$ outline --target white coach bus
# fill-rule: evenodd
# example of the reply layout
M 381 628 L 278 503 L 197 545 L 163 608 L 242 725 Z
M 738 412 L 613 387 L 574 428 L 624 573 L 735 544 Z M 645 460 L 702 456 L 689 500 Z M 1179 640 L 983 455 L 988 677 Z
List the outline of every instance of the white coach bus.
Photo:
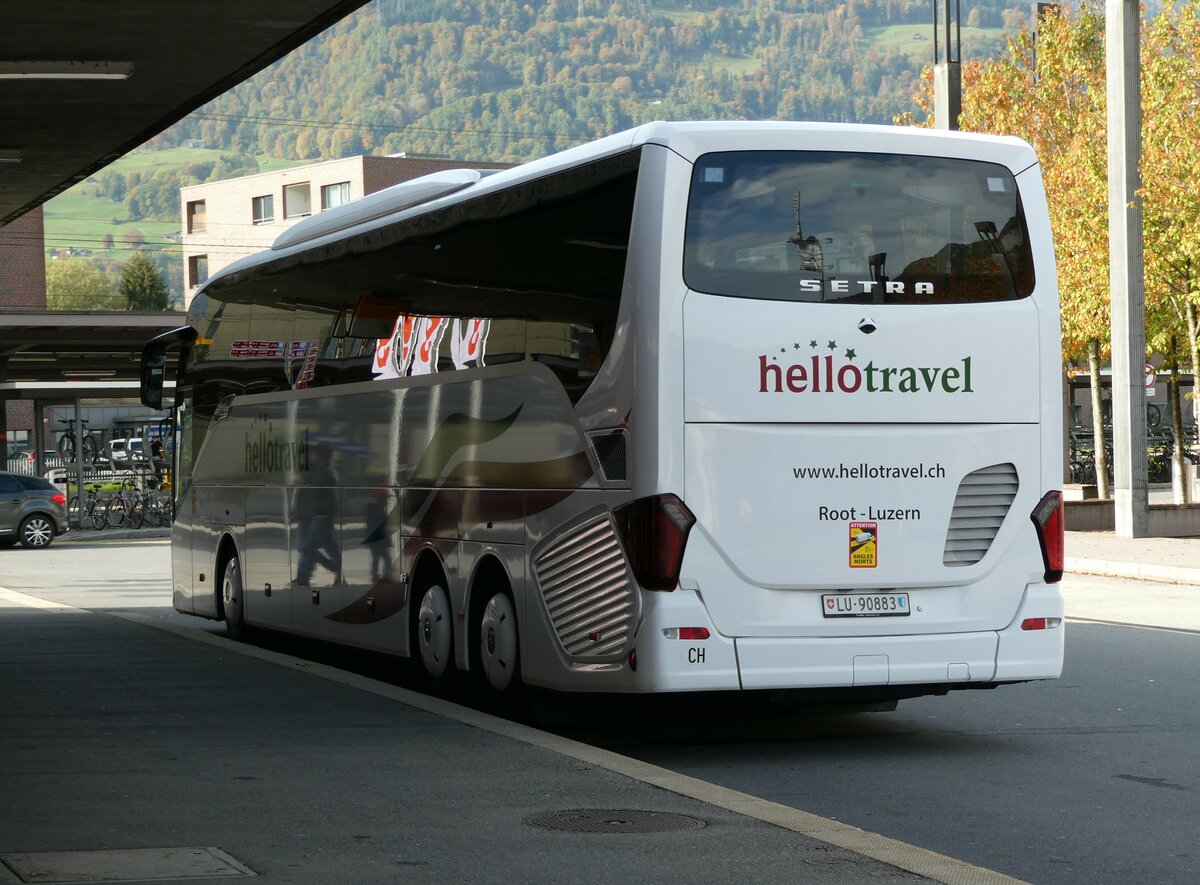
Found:
M 469 170 L 435 173 L 314 216 L 281 233 L 271 249 L 225 268 L 197 292 L 186 327 L 148 344 L 144 358 L 144 398 L 159 403 L 168 348 L 179 347 L 177 513 L 172 539 L 174 604 L 179 611 L 225 621 L 231 634 L 265 627 L 411 658 L 433 687 L 464 670 L 499 704 L 529 685 L 564 691 L 632 693 L 816 688 L 874 701 L 1057 677 L 1063 662 L 1060 334 L 1055 267 L 1046 203 L 1035 154 L 1019 140 L 897 128 L 789 123 L 653 123 L 496 174 Z

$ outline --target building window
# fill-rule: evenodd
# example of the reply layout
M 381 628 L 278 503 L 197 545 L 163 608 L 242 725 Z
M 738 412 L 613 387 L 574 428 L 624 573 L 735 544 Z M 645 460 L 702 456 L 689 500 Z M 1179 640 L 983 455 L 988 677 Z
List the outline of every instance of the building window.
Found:
M 321 210 L 333 208 L 350 202 L 350 182 L 341 182 L 336 184 L 321 186 Z
M 199 200 L 186 203 L 186 229 L 188 234 L 205 231 L 206 229 L 206 204 L 204 200 Z
M 306 182 L 301 184 L 287 185 L 283 187 L 283 198 L 284 218 L 292 218 L 310 215 L 312 211 L 310 184 Z
M 206 255 L 197 255 L 188 257 L 188 283 L 189 287 L 193 288 L 197 287 L 206 281 L 208 277 L 208 264 Z
M 259 224 L 273 222 L 274 216 L 273 195 L 265 195 L 252 198 L 253 224 Z

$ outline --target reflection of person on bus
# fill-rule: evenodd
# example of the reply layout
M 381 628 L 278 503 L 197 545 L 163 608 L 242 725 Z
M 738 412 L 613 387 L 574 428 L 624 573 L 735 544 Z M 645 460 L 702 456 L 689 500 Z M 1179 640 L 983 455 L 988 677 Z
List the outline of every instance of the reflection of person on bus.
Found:
M 296 514 L 299 533 L 299 560 L 297 566 L 296 585 L 309 586 L 317 564 L 335 574 L 335 580 L 341 582 L 341 557 L 335 529 L 337 513 L 337 478 L 331 466 L 332 454 L 326 446 L 313 443 L 308 452 L 309 464 L 307 486 L 298 492 Z
M 371 554 L 371 563 L 370 572 L 372 581 L 382 578 L 388 566 L 388 538 L 384 533 L 384 525 L 387 518 L 387 507 L 390 495 L 387 491 L 379 489 L 374 491 L 368 503 L 366 513 L 366 526 L 368 537 L 377 538 L 368 544 Z

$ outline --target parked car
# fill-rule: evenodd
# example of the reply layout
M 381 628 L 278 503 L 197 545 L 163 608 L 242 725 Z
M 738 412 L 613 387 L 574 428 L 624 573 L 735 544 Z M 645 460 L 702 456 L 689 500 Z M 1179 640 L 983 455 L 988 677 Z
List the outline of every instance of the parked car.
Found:
M 68 531 L 67 496 L 51 482 L 43 478 L 5 471 L 0 473 L 0 547 L 9 547 L 18 541 L 27 548 L 47 547 L 55 537 Z
M 101 463 L 109 463 L 113 468 L 128 467 L 136 465 L 146 466 L 149 462 L 149 455 L 144 446 L 143 439 L 139 437 L 123 439 L 114 439 L 104 445 L 98 458 Z

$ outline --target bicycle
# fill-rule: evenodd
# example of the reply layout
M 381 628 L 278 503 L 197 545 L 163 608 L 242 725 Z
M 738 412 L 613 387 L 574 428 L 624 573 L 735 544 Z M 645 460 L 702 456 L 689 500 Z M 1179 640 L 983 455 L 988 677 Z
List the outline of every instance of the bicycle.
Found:
M 173 500 L 170 495 L 159 492 L 152 492 L 144 497 L 145 524 L 152 528 L 171 525 L 173 521 Z
M 143 515 L 140 508 L 135 512 L 133 506 L 133 498 L 125 495 L 126 490 L 133 488 L 129 480 L 124 480 L 109 500 L 106 511 L 109 525 L 115 528 L 120 527 L 128 523 L 131 528 L 140 528 L 142 523 Z
M 98 496 L 98 486 L 91 485 L 85 487 L 86 496 L 84 508 L 83 518 L 90 522 L 94 530 L 102 530 L 108 526 L 107 502 Z M 77 522 L 76 518 L 79 512 L 79 496 L 75 495 L 70 498 L 68 505 L 69 520 L 73 525 Z
M 150 496 L 139 489 L 134 488 L 128 503 L 128 519 L 130 527 L 136 529 L 140 528 L 144 525 L 155 527 L 161 525 L 161 521 L 153 507 Z
M 74 418 L 62 422 L 67 427 L 57 445 L 59 455 L 64 463 L 74 463 L 76 459 L 76 453 L 78 449 Z M 94 463 L 96 458 L 97 452 L 95 440 L 87 429 L 87 420 L 81 420 L 83 461 Z
M 173 522 L 174 518 L 174 508 L 175 506 L 173 494 L 167 493 L 152 495 L 151 500 L 160 520 L 160 525 L 170 526 Z

